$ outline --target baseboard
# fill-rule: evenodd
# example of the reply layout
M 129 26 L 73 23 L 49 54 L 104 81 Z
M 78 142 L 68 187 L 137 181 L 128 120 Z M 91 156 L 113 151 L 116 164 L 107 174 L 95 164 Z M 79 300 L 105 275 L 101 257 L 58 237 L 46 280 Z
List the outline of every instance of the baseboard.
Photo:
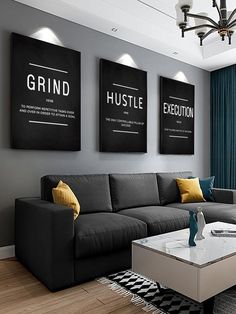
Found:
M 11 246 L 0 247 L 0 260 L 3 259 L 10 258 L 15 256 L 15 245 L 11 245 Z

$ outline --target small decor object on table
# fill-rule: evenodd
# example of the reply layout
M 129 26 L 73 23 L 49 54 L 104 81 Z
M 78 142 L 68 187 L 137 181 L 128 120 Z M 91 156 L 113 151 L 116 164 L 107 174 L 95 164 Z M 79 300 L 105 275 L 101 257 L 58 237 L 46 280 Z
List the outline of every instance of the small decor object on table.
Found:
M 198 225 L 196 219 L 196 213 L 195 215 L 194 211 L 190 211 L 189 214 L 190 214 L 189 221 L 189 227 L 190 231 L 189 240 L 189 246 L 196 246 L 196 244 L 194 240 L 195 237 L 198 231 Z
M 214 229 L 216 230 L 211 230 L 211 234 L 214 236 L 221 237 L 236 237 L 236 230 L 219 229 L 218 229 Z
M 203 235 L 203 229 L 204 229 L 206 224 L 203 212 L 202 213 L 202 209 L 203 208 L 199 207 L 197 209 L 197 216 L 196 214 L 197 218 L 198 230 L 196 237 L 196 240 L 201 240 L 206 238 Z

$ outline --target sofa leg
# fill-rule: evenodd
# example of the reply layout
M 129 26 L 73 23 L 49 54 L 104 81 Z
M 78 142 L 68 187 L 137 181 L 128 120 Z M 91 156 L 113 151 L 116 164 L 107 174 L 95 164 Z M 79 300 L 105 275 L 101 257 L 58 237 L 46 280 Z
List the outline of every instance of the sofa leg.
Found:
M 161 295 L 162 294 L 167 293 L 173 291 L 171 289 L 167 288 L 166 288 L 162 286 L 161 285 L 160 283 L 156 282 L 158 289 Z
M 211 298 L 203 302 L 204 314 L 211 314 L 213 313 L 214 305 L 214 297 Z

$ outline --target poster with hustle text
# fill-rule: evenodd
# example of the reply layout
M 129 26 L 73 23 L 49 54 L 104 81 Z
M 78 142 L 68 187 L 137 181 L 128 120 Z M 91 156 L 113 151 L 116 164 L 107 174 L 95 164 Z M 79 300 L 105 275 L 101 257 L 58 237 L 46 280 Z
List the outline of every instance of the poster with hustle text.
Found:
M 107 60 L 101 59 L 100 62 L 100 151 L 105 152 L 134 152 L 147 153 L 147 73 L 141 70 Z

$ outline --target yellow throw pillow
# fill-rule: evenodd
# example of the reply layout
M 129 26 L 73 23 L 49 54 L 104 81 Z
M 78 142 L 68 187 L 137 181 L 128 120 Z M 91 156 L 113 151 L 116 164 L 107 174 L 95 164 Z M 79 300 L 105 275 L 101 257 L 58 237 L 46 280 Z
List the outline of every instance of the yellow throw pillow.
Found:
M 187 179 L 177 178 L 176 181 L 180 192 L 181 198 L 181 203 L 196 202 L 204 202 L 205 200 L 203 196 L 202 190 L 201 190 L 199 182 L 199 178 Z
M 68 206 L 68 207 L 73 208 L 74 212 L 74 220 L 78 217 L 80 210 L 80 205 L 75 195 L 68 185 L 61 181 L 60 180 L 57 186 L 57 187 L 52 189 L 52 192 L 54 203 L 57 204 Z

